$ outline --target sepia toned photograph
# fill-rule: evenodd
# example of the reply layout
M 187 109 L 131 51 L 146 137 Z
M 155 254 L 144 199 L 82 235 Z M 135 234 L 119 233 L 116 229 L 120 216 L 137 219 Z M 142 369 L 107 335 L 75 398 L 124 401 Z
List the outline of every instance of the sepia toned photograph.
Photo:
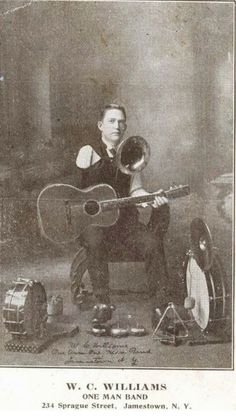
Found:
M 234 2 L 148 1 L 47 1 L 5 0 L 0 2 L 0 112 L 1 116 L 0 193 L 0 367 L 33 367 L 204 370 L 232 370 L 234 365 L 233 326 L 234 289 L 233 284 L 234 187 L 233 148 L 234 111 L 233 107 L 234 77 Z

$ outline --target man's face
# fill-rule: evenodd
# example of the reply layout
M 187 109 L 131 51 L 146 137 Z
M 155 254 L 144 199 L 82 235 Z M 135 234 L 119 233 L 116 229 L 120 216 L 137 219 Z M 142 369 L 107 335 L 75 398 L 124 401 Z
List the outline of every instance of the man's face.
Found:
M 108 109 L 105 113 L 103 120 L 98 122 L 98 127 L 101 132 L 104 139 L 106 141 L 114 145 L 116 145 L 122 140 L 124 133 L 126 129 L 126 124 L 125 117 L 122 111 L 123 110 L 115 109 Z

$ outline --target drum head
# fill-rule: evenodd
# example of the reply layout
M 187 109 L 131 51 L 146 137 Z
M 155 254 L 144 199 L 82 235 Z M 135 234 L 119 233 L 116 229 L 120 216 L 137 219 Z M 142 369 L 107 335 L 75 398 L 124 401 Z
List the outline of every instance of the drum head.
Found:
M 191 310 L 194 318 L 196 322 L 202 330 L 206 329 L 208 324 L 210 311 L 209 295 L 205 272 L 200 268 L 195 258 L 190 256 L 190 257 L 187 263 L 186 270 L 186 283 L 188 296 L 193 297 L 195 301 L 195 307 Z
M 212 265 L 213 261 L 213 245 L 211 233 L 209 228 L 205 222 L 200 218 L 196 218 L 191 222 L 190 229 L 191 245 L 191 249 L 198 264 L 201 269 L 205 271 L 209 271 Z

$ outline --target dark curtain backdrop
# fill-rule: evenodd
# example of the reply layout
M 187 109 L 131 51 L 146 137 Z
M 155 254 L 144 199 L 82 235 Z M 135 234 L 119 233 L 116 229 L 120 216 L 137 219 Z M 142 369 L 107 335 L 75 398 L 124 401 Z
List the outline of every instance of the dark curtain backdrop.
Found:
M 75 160 L 79 148 L 84 144 L 95 142 L 99 135 L 96 126 L 100 108 L 108 102 L 118 102 L 126 106 L 128 119 L 127 136 L 135 134 L 141 135 L 149 141 L 152 152 L 151 159 L 145 173 L 147 189 L 155 189 L 168 186 L 172 181 L 191 184 L 192 191 L 203 197 L 205 184 L 220 174 L 232 171 L 232 90 L 232 68 L 233 4 L 186 3 L 42 2 L 27 4 L 21 0 L 0 3 L 0 90 L 1 98 L 0 115 L 1 121 L 0 192 L 2 197 L 8 197 L 12 210 L 2 204 L 2 242 L 12 233 L 25 238 L 27 229 L 31 235 L 38 235 L 35 206 L 31 201 L 46 184 L 59 180 L 75 183 L 77 174 Z

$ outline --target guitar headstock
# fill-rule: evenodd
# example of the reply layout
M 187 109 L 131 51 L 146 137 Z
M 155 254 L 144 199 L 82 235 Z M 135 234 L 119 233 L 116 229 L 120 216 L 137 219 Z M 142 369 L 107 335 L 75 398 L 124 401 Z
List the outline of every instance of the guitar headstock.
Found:
M 166 194 L 167 198 L 173 198 L 171 199 L 183 197 L 189 195 L 190 193 L 190 189 L 189 185 L 173 185 L 175 186 L 171 186 L 166 192 L 165 190 L 165 196 Z

